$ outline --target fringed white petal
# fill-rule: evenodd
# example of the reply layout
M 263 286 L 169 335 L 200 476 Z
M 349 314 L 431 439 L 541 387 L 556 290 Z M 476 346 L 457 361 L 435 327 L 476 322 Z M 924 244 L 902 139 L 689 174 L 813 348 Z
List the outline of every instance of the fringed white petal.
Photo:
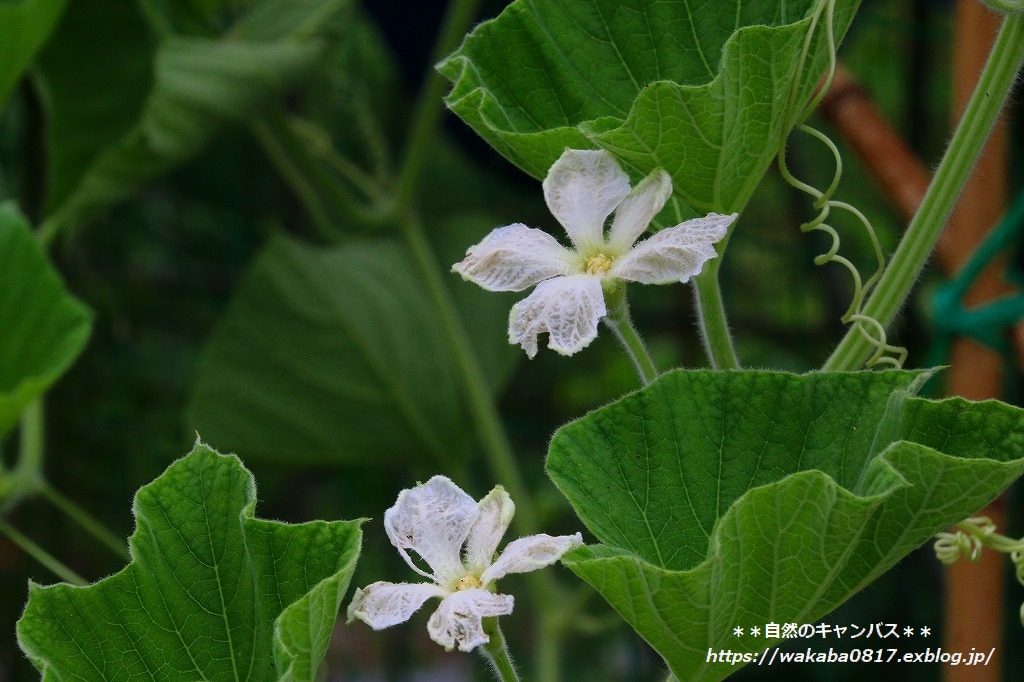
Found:
M 514 305 L 510 312 L 509 325 L 509 343 L 521 345 L 531 359 L 537 353 L 537 336 L 542 333 L 549 333 L 548 347 L 564 355 L 571 355 L 583 349 L 596 338 L 599 320 L 607 314 L 600 277 L 585 274 L 553 278 L 540 283 L 528 297 Z
M 416 571 L 443 586 L 465 573 L 461 561 L 461 548 L 479 514 L 479 507 L 475 500 L 444 476 L 435 476 L 426 483 L 400 493 L 395 505 L 385 512 L 384 523 L 388 537 L 409 565 Z M 432 568 L 433 575 L 428 574 L 415 565 L 408 553 L 409 548 L 414 551 Z
M 348 623 L 358 618 L 377 631 L 405 621 L 431 597 L 444 597 L 445 593 L 439 586 L 428 583 L 413 584 L 405 583 L 393 583 L 380 581 L 355 591 L 354 597 L 347 610 Z
M 518 539 L 508 544 L 500 556 L 481 576 L 481 582 L 486 586 L 508 574 L 529 572 L 548 566 L 560 559 L 565 553 L 582 545 L 582 537 L 579 532 L 574 535 L 558 536 L 539 534 Z
M 661 211 L 672 192 L 672 181 L 668 173 L 662 169 L 656 169 L 637 185 L 630 194 L 617 208 L 608 236 L 608 243 L 611 251 L 616 254 L 624 254 L 647 228 L 655 216 Z
M 549 170 L 543 184 L 544 196 L 550 211 L 566 230 L 578 251 L 585 253 L 598 249 L 604 242 L 604 224 L 609 215 L 630 192 L 629 179 L 612 156 L 605 151 L 574 150 L 568 148 Z
M 451 269 L 467 279 L 490 291 L 521 291 L 546 279 L 571 273 L 574 262 L 580 259 L 577 255 L 557 242 L 555 238 L 541 230 L 528 227 L 522 224 L 514 224 L 493 230 L 478 244 L 467 250 L 465 258 Z
M 503 487 L 497 485 L 488 495 L 479 502 L 480 513 L 469 534 L 465 549 L 465 566 L 468 571 L 478 575 L 493 562 L 497 547 L 506 531 L 515 511 L 515 505 Z
M 511 614 L 515 602 L 512 596 L 491 593 L 481 588 L 454 592 L 443 600 L 428 622 L 428 633 L 433 640 L 449 651 L 456 647 L 466 652 L 489 641 L 489 637 L 483 632 L 482 618 Z
M 685 282 L 700 272 L 705 262 L 717 256 L 713 244 L 725 236 L 729 225 L 736 219 L 737 214 L 723 215 L 711 213 L 704 217 L 688 221 L 674 227 L 662 230 L 636 245 L 615 262 L 608 274 L 613 277 L 649 284 L 664 284 L 672 282 Z

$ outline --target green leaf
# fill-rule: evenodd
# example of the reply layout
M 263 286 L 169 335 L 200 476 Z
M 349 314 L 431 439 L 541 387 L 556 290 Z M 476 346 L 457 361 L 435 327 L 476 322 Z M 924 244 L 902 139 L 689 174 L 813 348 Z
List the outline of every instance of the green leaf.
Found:
M 51 178 L 47 220 L 43 228 L 47 235 L 88 219 L 93 213 L 134 194 L 146 182 L 197 154 L 224 125 L 247 121 L 314 67 L 328 44 L 326 35 L 334 18 L 349 6 L 348 0 L 319 0 L 291 5 L 278 22 L 271 11 L 282 3 L 270 0 L 258 3 L 222 37 L 212 38 L 172 34 L 154 35 L 133 4 L 108 0 L 73 3 L 41 62 L 48 109 Z
M 64 9 L 67 0 L 25 0 L 14 4 L 0 3 L 0 35 L 4 36 L 0 44 L 0 109 L 24 71 L 31 63 L 37 51 L 45 42 Z
M 0 330 L 0 426 L 1 439 L 17 421 L 20 414 L 28 404 L 41 395 L 65 372 L 85 346 L 91 331 L 91 313 L 76 299 L 68 293 L 55 270 L 39 246 L 25 221 L 8 205 L 0 205 Z
M 254 519 L 255 488 L 252 476 L 235 456 L 224 456 L 198 442 L 191 453 L 137 493 L 133 509 L 138 525 L 130 540 L 132 561 L 123 571 L 87 587 L 31 585 L 28 605 L 17 626 L 19 644 L 46 680 L 114 681 L 168 679 L 313 681 L 357 559 L 360 540 L 359 522 L 313 522 L 296 525 Z
M 466 415 L 451 355 L 413 263 L 403 248 L 393 242 L 366 242 L 318 249 L 281 236 L 273 238 L 239 286 L 232 307 L 208 343 L 200 363 L 189 423 L 205 435 L 252 456 L 293 463 L 381 463 L 429 458 L 437 465 L 467 454 Z
M 676 195 L 694 210 L 729 212 L 743 208 L 824 73 L 829 53 L 825 14 L 815 19 L 815 7 L 827 4 L 804 0 L 780 3 L 763 0 L 735 0 L 725 12 L 720 3 L 693 3 L 683 0 L 652 2 L 605 0 L 517 0 L 494 20 L 480 25 L 438 69 L 455 83 L 447 101 L 452 110 L 503 155 L 531 175 L 540 179 L 565 148 L 608 148 L 639 177 L 660 166 L 672 175 Z M 859 0 L 836 0 L 833 22 L 835 44 L 842 38 Z M 809 45 L 807 59 L 801 59 L 805 43 Z
M 707 662 L 707 649 L 755 652 L 772 642 L 736 639 L 732 627 L 771 623 L 809 623 L 819 619 L 945 527 L 978 511 L 1024 471 L 1024 411 L 995 401 L 972 403 L 959 398 L 935 402 L 908 396 L 923 374 L 903 371 L 797 375 L 755 371 L 733 372 L 679 371 L 665 375 L 646 388 L 564 427 L 553 437 L 546 469 L 591 531 L 602 543 L 567 556 L 564 563 L 598 590 L 665 659 L 680 680 L 718 680 L 736 670 L 733 665 Z

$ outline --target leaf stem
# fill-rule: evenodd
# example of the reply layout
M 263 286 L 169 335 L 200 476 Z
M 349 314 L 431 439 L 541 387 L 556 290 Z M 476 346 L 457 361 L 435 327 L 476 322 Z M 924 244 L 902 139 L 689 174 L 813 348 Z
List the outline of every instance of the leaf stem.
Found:
M 605 292 L 605 298 L 608 305 L 608 314 L 603 318 L 605 323 L 613 332 L 631 359 L 642 385 L 647 386 L 659 375 L 658 371 L 642 339 L 632 322 L 626 295 L 626 287 L 625 283 L 621 283 L 612 290 Z
M 509 655 L 506 642 L 497 617 L 483 618 L 483 629 L 489 638 L 488 642 L 480 647 L 480 651 L 490 663 L 495 673 L 501 682 L 519 682 L 519 677 Z
M 908 296 L 951 213 L 999 114 L 1024 60 L 1024 14 L 1005 17 L 985 67 L 946 152 L 918 209 L 890 262 L 861 311 L 862 315 L 877 320 L 883 328 L 889 325 Z M 858 370 L 874 351 L 874 345 L 861 331 L 860 324 L 854 324 L 847 332 L 823 367 L 823 371 Z
M 6 523 L 4 519 L 0 518 L 0 533 L 4 534 L 29 555 L 61 579 L 71 584 L 84 587 L 88 582 L 18 530 Z
M 435 140 L 444 108 L 443 95 L 448 81 L 432 67 L 453 51 L 472 23 L 476 15 L 481 0 L 451 0 L 434 47 L 430 69 L 417 99 L 412 117 L 412 123 L 407 136 L 394 198 L 395 212 L 400 215 L 411 207 L 419 188 L 424 170 Z
M 295 147 L 289 144 L 279 119 L 275 123 L 275 117 L 270 115 L 251 123 L 250 128 L 265 152 L 279 172 L 296 193 L 309 215 L 315 228 L 326 241 L 333 243 L 340 240 L 342 234 L 335 226 L 324 198 L 314 186 L 309 168 L 300 163 L 296 158 Z
M 45 482 L 41 490 L 44 497 L 98 540 L 109 548 L 120 558 L 127 562 L 131 559 L 125 542 L 120 539 L 81 507 Z
M 375 228 L 385 221 L 380 205 L 381 190 L 353 164 L 332 150 L 321 154 L 311 152 L 310 146 L 313 142 L 314 126 L 289 120 L 282 111 L 273 110 L 251 124 L 251 129 L 272 162 L 296 193 L 311 216 L 314 226 L 325 241 L 333 244 L 343 240 L 355 229 Z M 351 194 L 325 169 L 325 164 L 331 165 L 375 201 L 368 205 Z M 337 227 L 339 220 L 348 226 L 348 230 Z
M 43 397 L 38 397 L 23 412 L 20 419 L 20 444 L 18 458 L 12 473 L 17 481 L 21 496 L 35 493 L 45 487 L 43 468 L 45 445 L 45 434 L 44 429 L 45 417 Z
M 524 482 L 479 361 L 472 349 L 469 338 L 450 293 L 442 278 L 439 266 L 425 235 L 418 214 L 410 213 L 403 224 L 403 234 L 416 262 L 430 298 L 440 317 L 439 322 L 447 337 L 459 369 L 468 404 L 482 442 L 493 477 L 505 487 L 517 505 L 512 524 L 521 535 L 532 535 L 541 531 L 535 513 L 535 506 Z
M 698 323 L 705 350 L 712 367 L 716 369 L 739 369 L 740 365 L 728 327 L 718 276 L 721 257 L 708 261 L 704 266 L 702 272 L 693 278 L 698 317 Z M 720 253 L 725 248 L 723 244 L 719 246 Z

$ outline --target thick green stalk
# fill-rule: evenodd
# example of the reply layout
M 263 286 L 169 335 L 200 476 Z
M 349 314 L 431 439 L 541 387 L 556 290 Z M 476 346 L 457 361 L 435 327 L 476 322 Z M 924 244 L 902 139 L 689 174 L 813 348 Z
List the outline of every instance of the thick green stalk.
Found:
M 1001 12 L 1012 13 L 1020 13 L 1024 12 L 1024 0 L 983 0 L 983 2 L 993 9 Z
M 732 341 L 727 322 L 718 276 L 721 258 L 719 257 L 705 263 L 702 272 L 692 279 L 696 294 L 695 299 L 697 305 L 698 323 L 707 356 L 714 369 L 739 369 L 740 365 Z
M 1005 19 L 988 60 L 956 131 L 919 208 L 885 271 L 861 311 L 863 316 L 875 319 L 884 327 L 888 326 L 909 295 L 955 205 L 1000 112 L 1024 60 L 1024 15 L 1013 15 Z M 823 371 L 842 371 L 859 369 L 875 350 L 875 346 L 860 332 L 856 323 L 847 332 L 823 367 Z
M 626 298 L 626 287 L 625 283 L 620 283 L 614 291 L 604 293 L 609 312 L 604 319 L 605 324 L 611 329 L 632 361 L 642 385 L 647 386 L 659 375 L 658 371 L 642 339 L 633 324 L 629 312 L 628 302 Z

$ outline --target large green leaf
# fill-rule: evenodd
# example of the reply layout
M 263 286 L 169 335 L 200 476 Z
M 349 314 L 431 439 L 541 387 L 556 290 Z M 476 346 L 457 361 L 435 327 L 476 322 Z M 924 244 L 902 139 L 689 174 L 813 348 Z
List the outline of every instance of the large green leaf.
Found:
M 0 439 L 15 424 L 20 414 L 29 403 L 47 390 L 68 368 L 84 347 L 91 331 L 91 314 L 82 304 L 69 294 L 23 219 L 8 205 L 0 205 L 0 331 Z
M 314 522 L 294 526 L 253 517 L 256 498 L 253 478 L 236 457 L 221 455 L 198 442 L 191 453 L 137 493 L 133 509 L 138 525 L 130 540 L 132 562 L 122 571 L 85 588 L 62 584 L 46 587 L 31 585 L 28 606 L 17 627 L 20 645 L 47 681 L 70 680 L 124 682 L 128 680 L 288 680 L 312 682 L 325 652 L 338 609 L 357 561 L 360 539 L 359 522 Z
M 504 156 L 538 179 L 566 148 L 609 148 L 640 177 L 659 165 L 672 174 L 676 195 L 694 210 L 727 212 L 742 209 L 826 68 L 828 53 L 826 12 L 815 18 L 815 10 L 829 3 L 806 1 L 735 0 L 728 2 L 581 0 L 517 0 L 495 19 L 478 27 L 439 69 L 455 83 L 447 101 L 451 108 Z M 835 0 L 834 41 L 839 42 L 851 20 L 859 0 Z M 809 47 L 806 60 L 800 60 L 806 43 Z
M 225 124 L 243 122 L 259 112 L 272 97 L 285 91 L 314 67 L 328 44 L 327 37 L 338 14 L 349 7 L 349 0 L 323 0 L 288 4 L 281 16 L 274 13 L 283 6 L 279 0 L 258 2 L 220 38 L 152 32 L 134 4 L 110 0 L 74 1 L 41 60 L 43 85 L 48 111 L 51 178 L 47 221 L 43 228 L 49 233 L 86 220 L 96 211 L 132 195 L 146 182 L 197 154 Z
M 431 458 L 437 465 L 466 454 L 466 416 L 449 348 L 412 261 L 403 248 L 392 242 L 367 242 L 328 248 L 307 246 L 285 237 L 274 237 L 238 288 L 234 303 L 209 342 L 199 366 L 189 423 L 203 435 L 255 456 L 289 462 L 320 463 L 378 463 Z
M 945 527 L 974 513 L 1024 472 L 1024 411 L 995 401 L 972 403 L 959 398 L 935 402 L 910 396 L 923 374 L 903 371 L 797 375 L 769 372 L 676 372 L 665 375 L 646 388 L 562 428 L 553 438 L 546 468 L 591 531 L 604 544 L 580 549 L 564 562 L 598 590 L 665 659 L 680 680 L 718 680 L 736 669 L 727 663 L 707 662 L 707 649 L 758 652 L 772 640 L 734 637 L 731 629 L 769 623 L 813 623 Z
M 0 107 L 2 107 L 11 90 L 24 71 L 32 61 L 37 51 L 45 42 L 64 8 L 67 0 L 25 0 L 12 4 L 0 2 L 0 35 L 3 39 L 0 43 Z

